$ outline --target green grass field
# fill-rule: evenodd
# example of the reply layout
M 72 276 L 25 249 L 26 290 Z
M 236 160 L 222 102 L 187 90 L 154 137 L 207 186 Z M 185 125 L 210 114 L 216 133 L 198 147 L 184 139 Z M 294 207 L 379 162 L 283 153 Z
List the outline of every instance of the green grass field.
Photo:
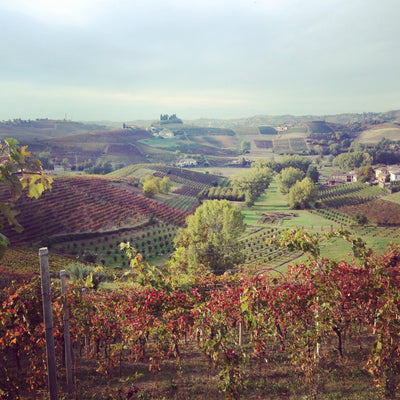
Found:
M 280 220 L 277 224 L 280 228 L 295 229 L 305 229 L 326 232 L 339 227 L 339 225 L 335 224 L 331 221 L 320 216 L 312 213 L 306 210 L 291 210 L 289 207 L 286 196 L 280 192 L 277 182 L 273 180 L 270 185 L 265 194 L 263 194 L 252 208 L 248 208 L 243 205 L 242 212 L 245 217 L 244 222 L 251 228 L 255 226 L 266 226 L 257 222 L 260 218 L 260 213 L 290 213 L 294 212 L 298 215 L 289 219 Z
M 320 249 L 322 257 L 333 259 L 337 261 L 342 259 L 351 260 L 353 256 L 351 244 L 343 239 L 335 238 L 327 239 L 325 235 L 340 229 L 346 229 L 355 237 L 359 237 L 365 241 L 368 247 L 372 248 L 378 255 L 382 254 L 389 247 L 391 243 L 400 243 L 400 229 L 396 227 L 386 228 L 372 226 L 366 227 L 343 226 L 338 224 L 315 213 L 305 210 L 290 210 L 286 197 L 280 193 L 277 182 L 273 180 L 266 193 L 261 196 L 252 208 L 248 208 L 242 203 L 237 203 L 241 208 L 247 228 L 248 233 L 264 228 L 276 227 L 280 229 L 303 229 L 313 233 L 317 233 L 321 235 Z M 264 223 L 260 221 L 261 213 L 280 213 L 289 214 L 295 212 L 297 216 L 286 219 L 278 219 L 272 223 Z M 304 255 L 291 261 L 296 263 L 306 261 L 309 256 Z M 388 196 L 393 201 L 400 201 L 400 193 Z M 287 268 L 283 266 L 278 269 Z

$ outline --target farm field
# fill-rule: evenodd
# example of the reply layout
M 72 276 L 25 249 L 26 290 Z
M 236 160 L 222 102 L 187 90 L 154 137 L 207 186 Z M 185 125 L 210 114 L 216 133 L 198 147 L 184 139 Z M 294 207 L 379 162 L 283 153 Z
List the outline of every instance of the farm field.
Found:
M 277 182 L 273 180 L 267 192 L 259 198 L 254 207 L 250 209 L 242 206 L 242 211 L 245 216 L 245 222 L 248 226 L 248 233 L 254 231 L 259 232 L 273 227 L 281 231 L 288 229 L 296 230 L 301 229 L 321 235 L 321 255 L 337 260 L 344 259 L 350 260 L 353 256 L 350 245 L 343 240 L 333 239 L 325 240 L 324 235 L 340 229 L 345 229 L 362 239 L 380 255 L 394 242 L 400 243 L 400 226 L 386 227 L 381 227 L 374 225 L 369 225 L 365 227 L 361 227 L 355 224 L 353 217 L 359 212 L 364 211 L 368 217 L 368 213 L 380 215 L 380 210 L 382 216 L 380 220 L 374 221 L 372 217 L 369 223 L 385 223 L 384 216 L 396 212 L 398 205 L 393 203 L 392 209 L 388 207 L 386 199 L 387 193 L 378 187 L 368 187 L 358 184 L 347 185 L 336 189 L 331 189 L 331 194 L 335 191 L 347 192 L 347 194 L 332 196 L 331 201 L 327 201 L 329 190 L 320 199 L 333 204 L 343 204 L 347 201 L 355 203 L 354 196 L 358 196 L 360 204 L 355 206 L 341 207 L 337 209 L 325 208 L 310 210 L 290 210 L 285 197 L 280 193 Z M 270 267 L 274 268 L 278 265 L 280 270 L 286 268 L 285 256 L 282 260 L 278 257 L 270 262 Z M 367 200 L 377 196 L 385 196 L 376 200 L 371 204 Z M 305 258 L 296 258 L 294 254 L 290 262 L 299 262 Z M 397 198 L 394 194 L 388 197 Z M 379 208 L 374 204 L 380 204 Z
M 369 129 L 362 132 L 357 139 L 358 142 L 363 143 L 377 143 L 383 138 L 398 141 L 400 136 L 400 125 L 393 123 L 385 123 Z

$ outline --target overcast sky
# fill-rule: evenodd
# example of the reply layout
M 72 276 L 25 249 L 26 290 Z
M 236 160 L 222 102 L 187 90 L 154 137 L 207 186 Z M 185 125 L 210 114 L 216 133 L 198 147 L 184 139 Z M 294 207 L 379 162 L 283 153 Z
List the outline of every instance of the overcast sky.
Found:
M 183 119 L 206 118 L 238 118 L 260 114 L 277 115 L 332 114 L 346 112 L 386 111 L 400 108 L 400 0 L 68 0 L 0 0 L 0 120 L 46 118 L 82 120 L 101 120 L 124 121 L 139 119 L 157 119 L 161 113 L 176 114 Z

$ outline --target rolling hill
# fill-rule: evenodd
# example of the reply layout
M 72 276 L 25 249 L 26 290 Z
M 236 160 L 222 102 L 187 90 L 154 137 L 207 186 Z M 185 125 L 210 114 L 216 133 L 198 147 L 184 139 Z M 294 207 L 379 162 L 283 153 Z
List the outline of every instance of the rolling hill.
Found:
M 24 228 L 23 233 L 18 233 L 6 225 L 2 232 L 8 237 L 12 244 L 37 244 L 45 238 L 62 235 L 83 234 L 114 231 L 142 224 L 152 216 L 162 221 L 178 225 L 183 224 L 189 212 L 180 210 L 168 205 L 162 201 L 145 197 L 139 189 L 135 188 L 134 181 L 96 176 L 77 176 L 73 177 L 56 177 L 51 191 L 47 191 L 38 199 L 30 199 L 22 196 L 15 206 L 21 211 L 17 218 Z M 2 199 L 7 198 L 4 189 L 1 194 Z

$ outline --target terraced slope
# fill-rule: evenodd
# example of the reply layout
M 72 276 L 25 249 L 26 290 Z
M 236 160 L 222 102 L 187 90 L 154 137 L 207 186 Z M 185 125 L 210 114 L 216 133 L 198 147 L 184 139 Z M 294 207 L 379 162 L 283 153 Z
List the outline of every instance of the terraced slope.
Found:
M 183 224 L 189 212 L 183 211 L 159 201 L 145 197 L 132 185 L 127 180 L 115 179 L 93 176 L 78 176 L 74 177 L 60 177 L 55 179 L 52 190 L 46 192 L 38 199 L 21 198 L 16 205 L 21 211 L 18 219 L 24 228 L 23 233 L 17 233 L 8 226 L 2 231 L 14 244 L 30 244 L 41 241 L 45 237 L 63 234 L 108 231 L 141 224 L 153 216 L 160 220 L 177 225 Z

